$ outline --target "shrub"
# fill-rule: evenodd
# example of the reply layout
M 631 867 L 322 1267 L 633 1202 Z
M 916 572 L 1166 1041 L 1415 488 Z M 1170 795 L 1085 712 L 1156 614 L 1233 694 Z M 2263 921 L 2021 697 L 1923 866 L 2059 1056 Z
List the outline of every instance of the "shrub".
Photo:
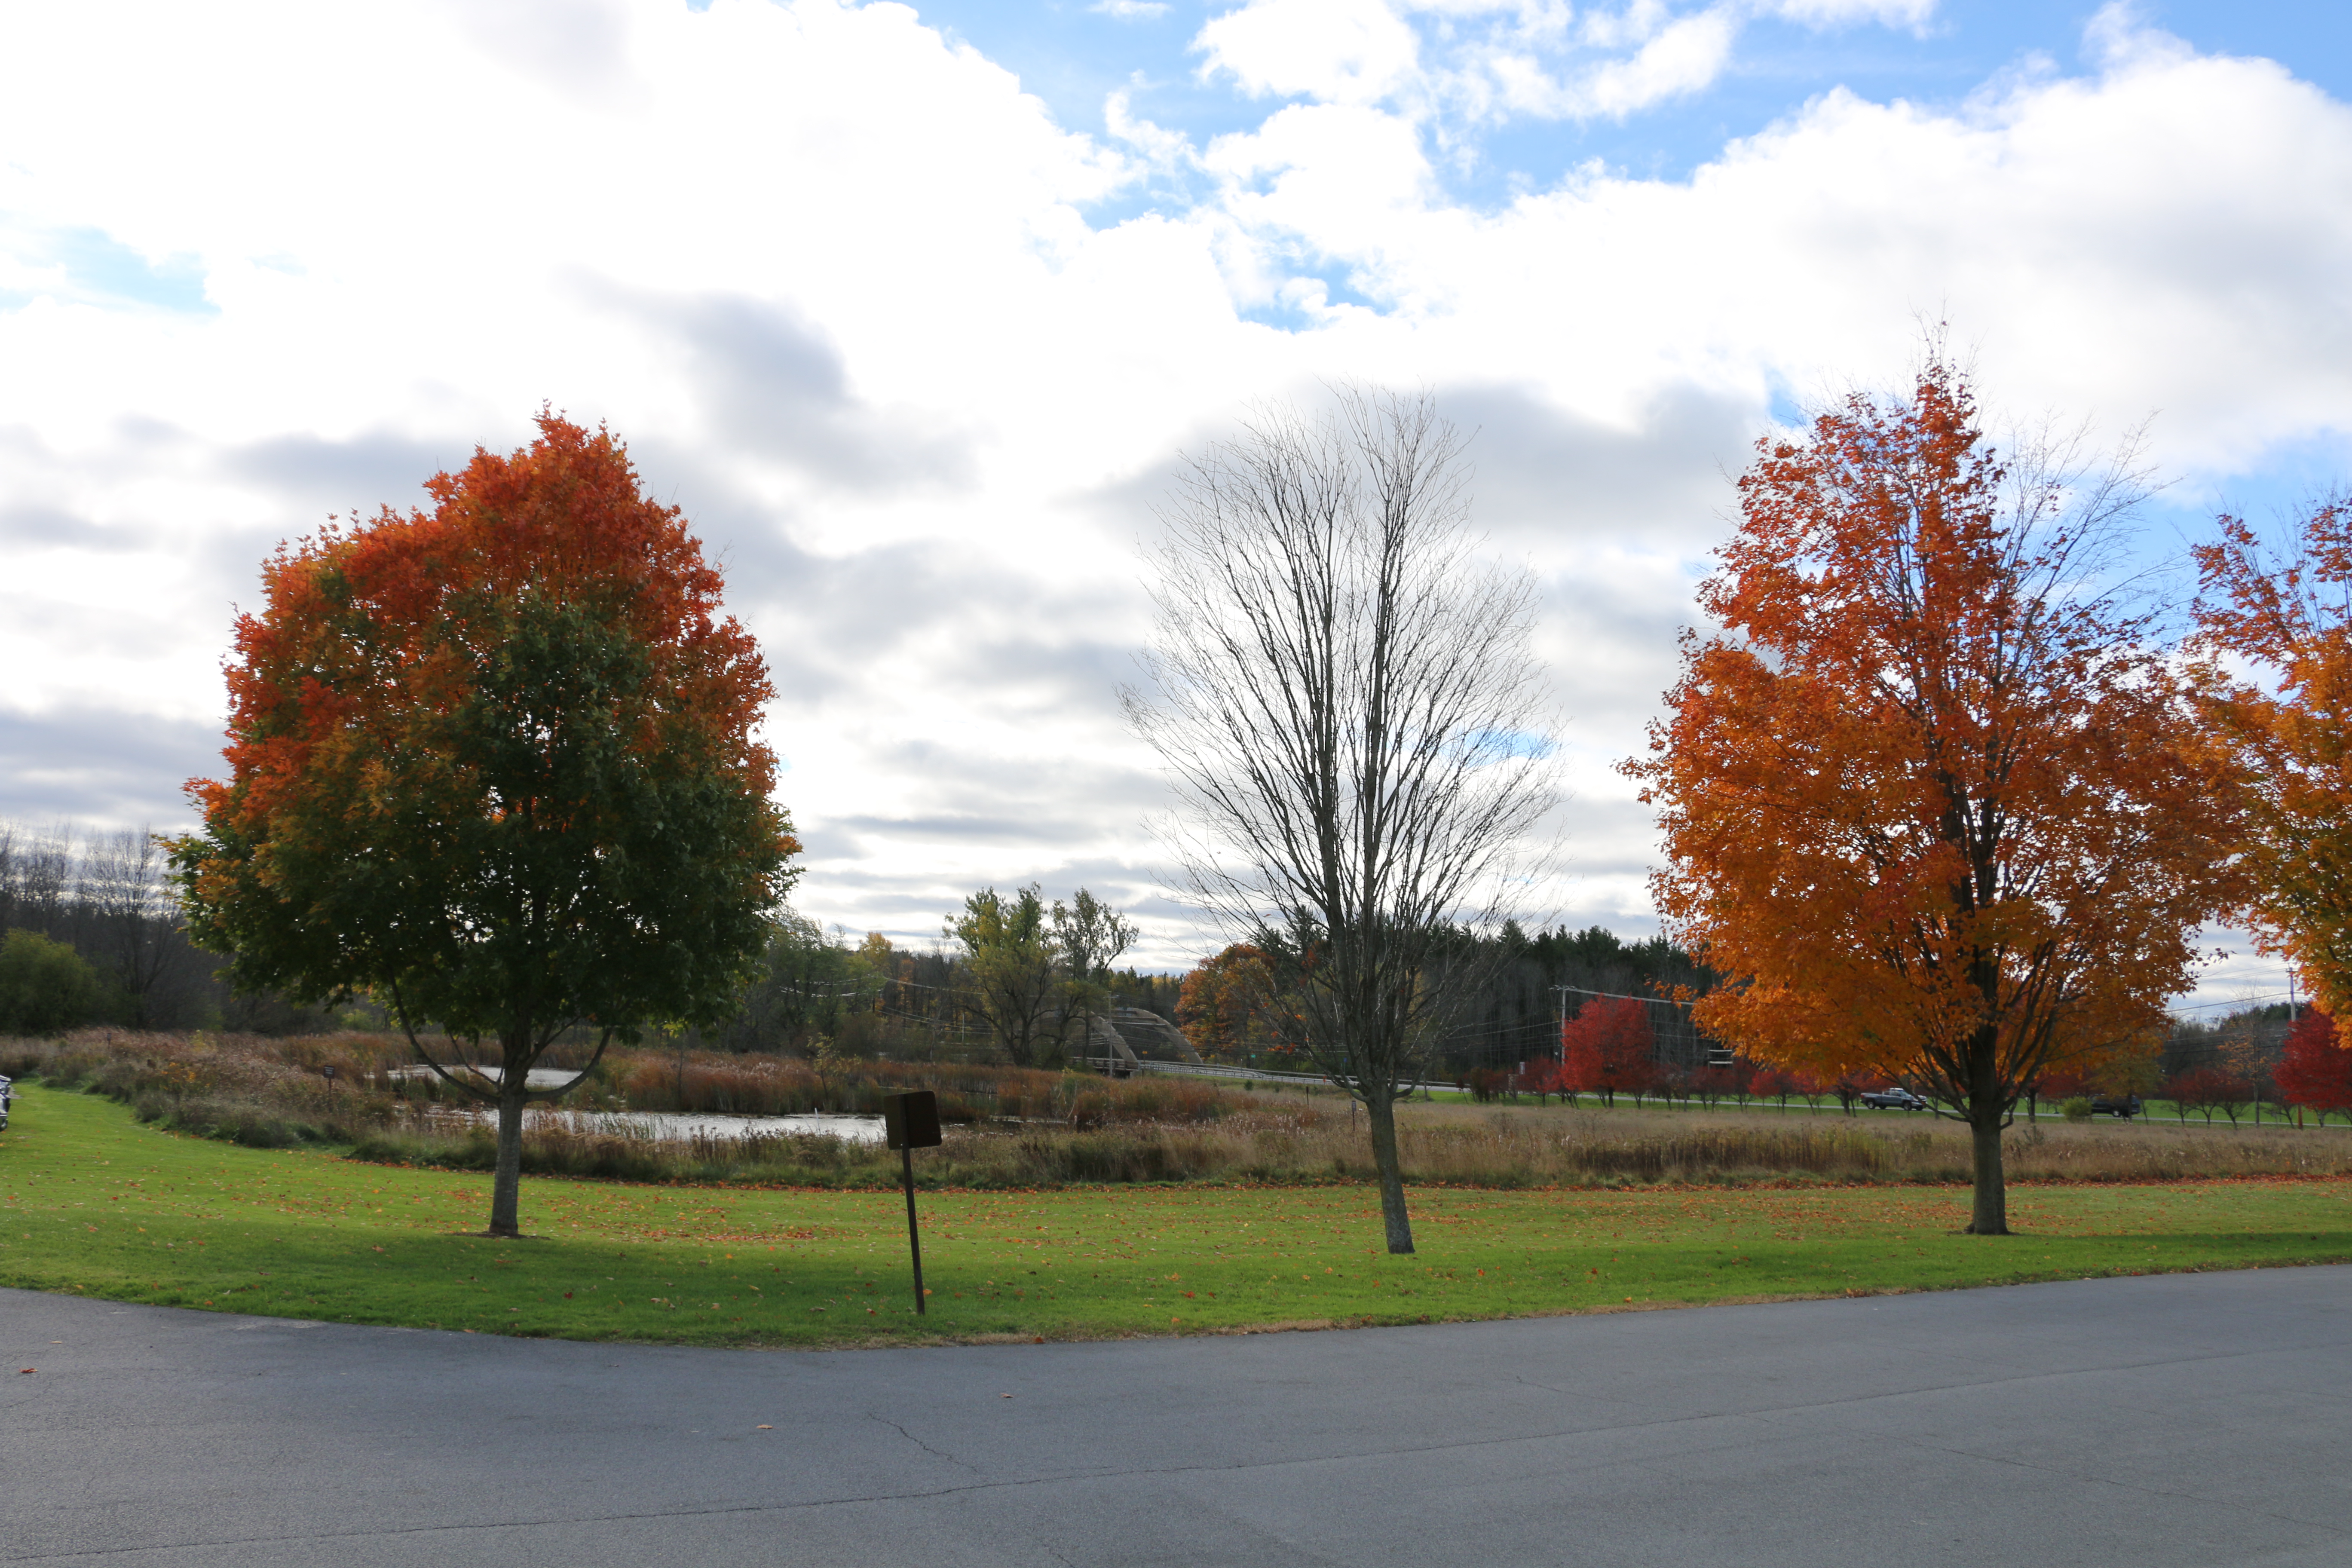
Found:
M 15 930 L 0 942 L 0 1033 L 22 1036 L 57 1033 L 105 1018 L 112 1012 L 113 992 L 103 978 L 68 945 L 25 930 Z
M 2084 1096 L 2076 1095 L 2064 1100 L 2061 1107 L 2061 1113 L 2067 1121 L 2079 1123 L 2090 1121 L 2094 1113 L 2091 1101 Z

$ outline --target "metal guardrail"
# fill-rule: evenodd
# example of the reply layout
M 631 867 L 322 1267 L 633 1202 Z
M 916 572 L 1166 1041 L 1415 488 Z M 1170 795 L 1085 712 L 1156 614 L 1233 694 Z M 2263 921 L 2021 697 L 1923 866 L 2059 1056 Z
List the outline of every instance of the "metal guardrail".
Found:
M 1170 1062 L 1149 1058 L 1129 1062 L 1119 1058 L 1081 1058 L 1086 1066 L 1102 1071 L 1118 1070 L 1168 1075 L 1294 1082 L 1316 1085 L 1328 1084 L 1330 1080 L 1322 1074 L 1284 1072 L 1222 1064 Z
M 1169 1062 L 1148 1058 L 1131 1062 L 1114 1058 L 1081 1058 L 1074 1059 L 1085 1067 L 1107 1073 L 1123 1072 L 1296 1083 L 1310 1086 L 1337 1087 L 1328 1077 L 1321 1074 L 1287 1072 L 1221 1064 Z M 1405 1093 L 1454 1089 L 1452 1083 L 1419 1082 L 1402 1087 Z

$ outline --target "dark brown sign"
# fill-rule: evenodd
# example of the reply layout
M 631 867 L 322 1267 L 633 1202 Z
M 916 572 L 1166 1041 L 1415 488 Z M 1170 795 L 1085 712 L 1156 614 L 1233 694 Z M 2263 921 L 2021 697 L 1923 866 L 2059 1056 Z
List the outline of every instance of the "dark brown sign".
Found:
M 942 1140 L 936 1093 L 928 1089 L 886 1095 L 882 1100 L 887 1147 L 893 1151 L 940 1146 Z
M 917 1148 L 939 1146 L 942 1142 L 936 1094 L 927 1089 L 886 1095 L 883 1103 L 887 1147 L 901 1152 L 903 1178 L 908 1226 L 916 1310 L 919 1315 L 926 1312 L 926 1292 L 923 1289 L 911 1151 Z

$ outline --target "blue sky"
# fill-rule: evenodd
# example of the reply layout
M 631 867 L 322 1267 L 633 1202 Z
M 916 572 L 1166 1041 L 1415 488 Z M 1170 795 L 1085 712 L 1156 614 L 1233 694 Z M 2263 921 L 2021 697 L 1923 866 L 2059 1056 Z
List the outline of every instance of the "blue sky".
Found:
M 2168 33 L 2199 53 L 2269 59 L 2342 100 L 2352 82 L 2352 7 L 2309 4 L 1990 4 L 1945 1 L 1916 19 L 1862 17 L 1809 23 L 1765 14 L 1743 20 L 1730 58 L 1706 85 L 1616 116 L 1499 116 L 1482 123 L 1438 111 L 1421 121 L 1422 138 L 1447 196 L 1468 208 L 1492 210 L 1528 191 L 1551 188 L 1596 160 L 1611 173 L 1674 183 L 1832 90 L 1957 115 L 2011 83 L 2095 72 L 2102 16 Z M 1235 6 L 1189 3 L 1007 5 L 940 0 L 915 7 L 925 22 L 1011 72 L 1067 127 L 1108 136 L 1106 105 L 1118 93 L 1127 112 L 1205 146 L 1217 137 L 1248 134 L 1276 105 L 1310 95 L 1241 91 L 1233 71 L 1216 68 L 1202 29 Z M 2148 554 L 2173 556 L 2223 509 L 2271 524 L 2352 477 L 2352 440 L 2336 432 L 2287 439 L 2225 472 L 2170 473 L 2145 510 Z M 1165 178 L 1110 194 L 1087 209 L 1090 222 L 1108 225 L 1142 212 L 1184 213 L 1202 200 L 1199 179 Z M 1294 268 L 1326 282 L 1329 298 L 1380 310 L 1381 302 L 1356 289 L 1347 265 L 1302 256 Z M 1443 52 L 1448 16 L 1425 13 L 1408 18 L 1428 53 Z M 1776 418 L 1794 418 L 1801 407 L 1782 387 L 1770 406 Z M 1254 318 L 1287 325 L 1280 307 L 1260 307 Z M 1682 5 L 1667 16 L 1701 14 L 1705 5 Z M 1557 59 L 1601 52 L 1562 47 Z M 1961 322 L 1963 335 L 1989 324 Z
M 269 549 L 336 511 L 414 503 L 432 470 L 525 438 L 541 402 L 611 424 L 728 564 L 731 604 L 764 641 L 783 692 L 769 717 L 810 861 L 797 899 L 815 919 L 919 942 L 976 886 L 1087 887 L 1143 919 L 1149 963 L 1182 963 L 1214 939 L 1167 894 L 1150 821 L 1167 796 L 1116 710 L 1146 626 L 1138 557 L 1178 462 L 1265 399 L 1312 403 L 1333 380 L 1427 389 L 1469 430 L 1487 548 L 1537 574 L 1557 710 L 1566 867 L 1530 917 L 1648 932 L 1653 826 L 1612 765 L 1642 744 L 1752 442 L 1805 403 L 1901 379 L 1926 319 L 1947 316 L 1994 409 L 2087 421 L 2094 449 L 2145 425 L 2147 463 L 2171 484 L 2150 511 L 2152 559 L 2199 535 L 2222 503 L 2264 518 L 2352 471 L 2352 21 L 2316 5 L 1975 5 L 1955 0 L 1262 0 L 1212 5 L 855 5 L 834 0 L 435 0 L 376 8 L 262 0 L 223 13 L 158 0 L 18 9 L 0 73 L 0 816 L 181 824 L 180 781 L 214 766 L 229 618 Z M 2241 960 L 2214 971 L 2220 995 L 2274 985 L 2277 966 Z
M 1759 131 L 1813 96 L 1838 88 L 1880 101 L 1896 99 L 1954 108 L 2007 72 L 2084 68 L 2084 34 L 2101 4 L 1945 1 L 1917 27 L 1858 21 L 1815 26 L 1767 15 L 1744 25 L 1735 62 L 1709 88 L 1622 120 L 1504 125 L 1481 136 L 1477 169 L 1452 183 L 1465 200 L 1508 200 L 1515 179 L 1544 186 L 1591 158 L 1633 174 L 1682 179 L 1733 140 Z M 1193 46 L 1206 22 L 1235 7 L 1179 1 L 1115 9 L 1077 0 L 1046 5 L 989 4 L 987 0 L 937 0 L 913 7 L 925 22 L 1011 71 L 1068 127 L 1101 133 L 1108 95 L 1126 90 L 1135 112 L 1199 141 L 1255 126 L 1266 102 L 1234 92 L 1230 79 L 1202 79 L 1203 54 Z M 2135 16 L 2205 52 L 2269 58 L 2341 99 L 2352 84 L 2352 7 L 2322 4 L 2187 1 L 2136 5 Z M 1433 17 L 1415 18 L 1424 36 L 1434 29 Z

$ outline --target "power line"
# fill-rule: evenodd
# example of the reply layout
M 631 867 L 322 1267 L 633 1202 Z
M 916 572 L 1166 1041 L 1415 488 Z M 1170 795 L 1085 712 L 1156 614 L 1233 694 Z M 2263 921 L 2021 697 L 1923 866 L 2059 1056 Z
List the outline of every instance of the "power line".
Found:
M 1687 1007 L 1693 1004 L 1676 998 L 1654 995 L 1647 996 L 1603 992 L 1572 985 L 1558 984 L 1551 989 L 1565 992 L 1575 992 L 1583 995 L 1661 1004 L 1679 1007 Z
M 2171 1008 L 2167 1011 L 2176 1014 L 2218 1008 L 2234 1008 L 2248 1009 L 2281 1000 L 2293 1001 L 2293 992 L 2261 994 L 2252 998 L 2241 998 L 2236 1000 L 2189 1005 Z

